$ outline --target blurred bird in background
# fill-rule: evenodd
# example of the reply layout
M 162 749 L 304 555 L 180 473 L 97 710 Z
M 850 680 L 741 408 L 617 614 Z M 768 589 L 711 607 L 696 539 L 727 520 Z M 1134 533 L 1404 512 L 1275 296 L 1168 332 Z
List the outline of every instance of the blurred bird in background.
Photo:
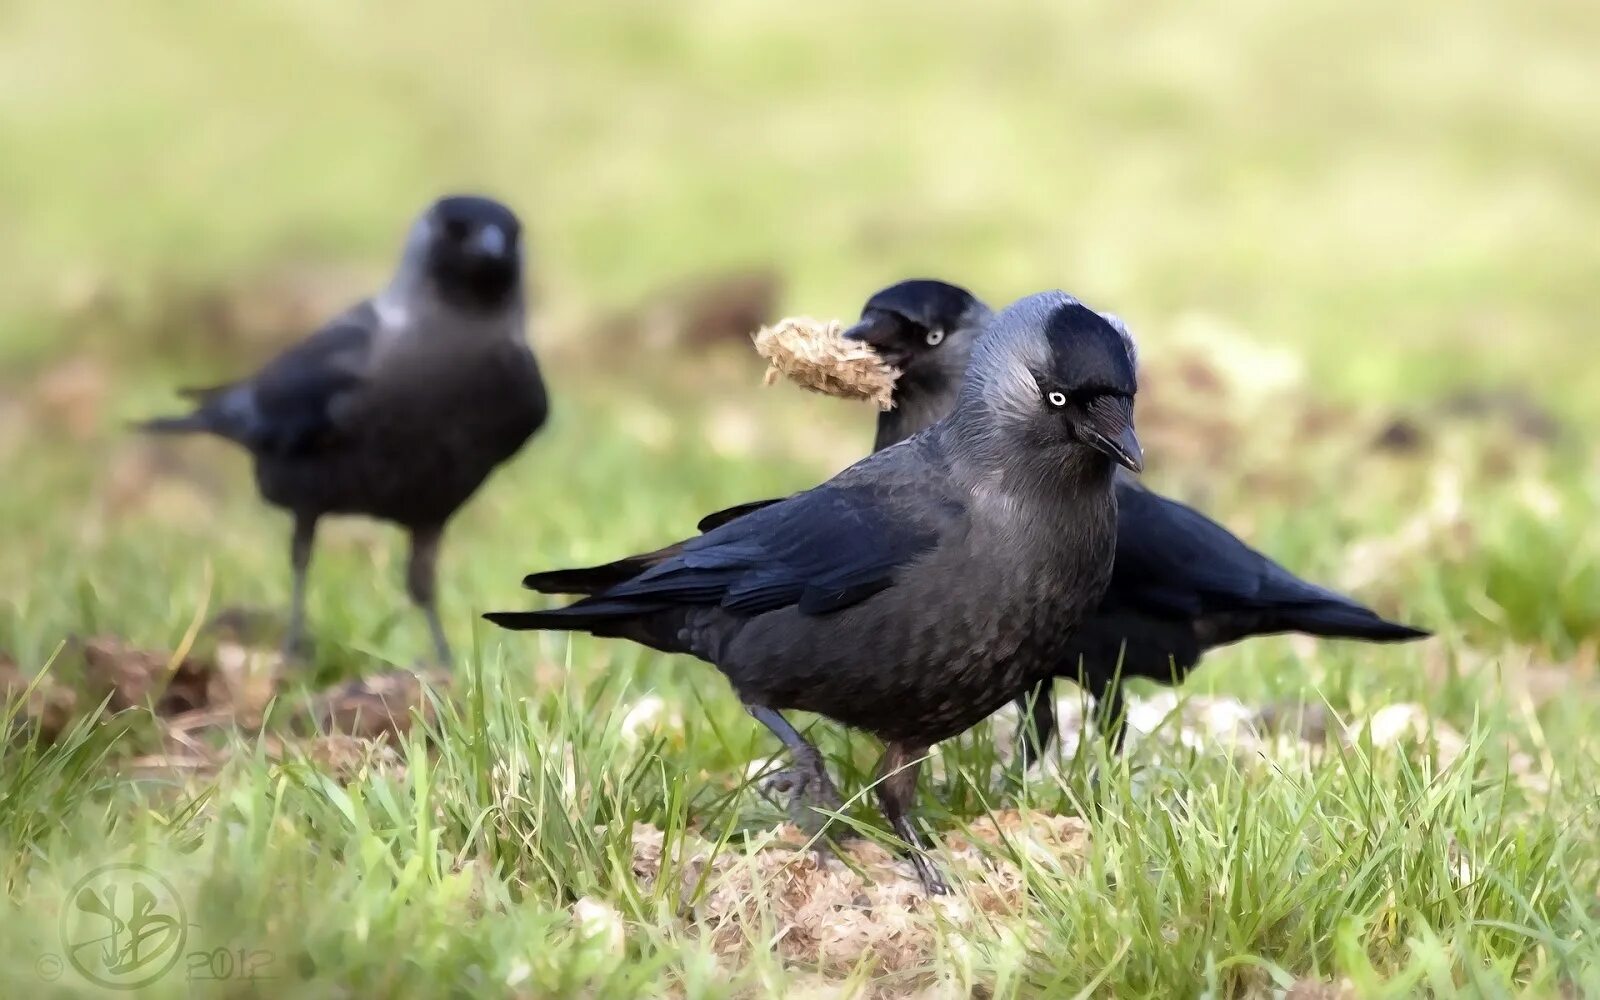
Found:
M 513 457 L 546 420 L 549 405 L 540 372 L 527 340 L 521 223 L 508 207 L 482 196 L 448 196 L 436 201 L 411 225 L 400 263 L 389 285 L 240 381 L 183 392 L 196 403 L 192 413 L 146 421 L 141 429 L 159 433 L 207 432 L 240 444 L 251 453 L 261 496 L 293 515 L 291 610 L 284 648 L 288 654 L 302 653 L 305 631 L 306 580 L 318 520 L 329 514 L 358 514 L 394 522 L 410 533 L 407 591 L 426 618 L 435 655 L 443 665 L 452 663 L 449 646 L 436 606 L 436 565 L 445 525 L 498 465 Z
M 1385 619 L 1352 599 L 1302 580 L 1194 509 L 1148 490 L 1126 471 L 1117 475 L 1118 519 L 1115 563 L 1110 586 L 1097 612 L 1076 628 L 1057 674 L 1083 683 L 1096 700 L 1112 749 L 1119 749 L 1124 733 L 1121 680 L 1141 676 L 1164 683 L 1182 679 L 1208 650 L 1254 636 L 1293 632 L 1322 637 L 1387 642 L 1415 640 L 1431 633 Z M 966 289 L 936 279 L 899 282 L 872 295 L 844 337 L 868 343 L 901 373 L 894 387 L 894 407 L 879 414 L 874 449 L 884 449 L 926 428 L 953 410 L 972 351 L 992 311 Z M 585 594 L 609 586 L 634 570 L 626 559 L 616 564 L 530 576 L 530 585 L 546 593 Z M 1055 710 L 1048 683 L 1017 701 L 1028 720 L 1018 749 L 1026 762 L 1041 755 L 1055 732 Z M 752 502 L 707 516 L 699 524 L 703 532 L 775 501 Z
M 488 619 L 512 629 L 574 630 L 631 640 L 710 661 L 728 677 L 749 711 L 784 743 L 794 759 L 791 786 L 797 811 L 838 811 L 843 805 L 818 752 L 780 713 L 809 710 L 874 734 L 886 743 L 876 785 L 881 809 L 894 831 L 908 845 L 925 890 L 944 891 L 908 817 L 921 761 L 930 745 L 960 733 L 1056 672 L 1072 628 L 1097 605 L 1110 578 L 1116 530 L 1114 467 L 1140 468 L 1141 454 L 1132 423 L 1136 383 L 1132 343 L 1123 330 L 1064 294 L 1052 291 L 1023 299 L 995 317 L 963 378 L 950 414 L 919 434 L 875 453 L 825 483 L 630 563 L 630 574 L 563 609 L 489 614 Z

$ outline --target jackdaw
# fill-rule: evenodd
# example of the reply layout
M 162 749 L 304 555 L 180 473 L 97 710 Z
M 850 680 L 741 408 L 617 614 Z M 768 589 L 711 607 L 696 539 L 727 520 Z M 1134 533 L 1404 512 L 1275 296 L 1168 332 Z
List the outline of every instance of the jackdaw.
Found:
M 1117 475 L 1118 529 L 1113 578 L 1099 609 L 1076 630 L 1060 675 L 1084 681 L 1097 700 L 1112 750 L 1119 748 L 1125 732 L 1120 679 L 1135 676 L 1166 682 L 1186 676 L 1207 650 L 1254 636 L 1295 632 L 1322 637 L 1388 642 L 1420 639 L 1431 633 L 1385 619 L 1350 598 L 1305 581 L 1242 542 L 1227 529 L 1190 507 L 1146 489 L 1130 473 Z M 858 322 L 843 336 L 870 344 L 904 372 L 895 387 L 895 408 L 880 415 L 875 448 L 885 447 L 942 417 L 956 402 L 952 383 L 962 372 L 989 308 L 965 289 L 939 281 L 913 280 L 888 287 L 869 299 Z M 1056 724 L 1047 686 L 1017 702 L 1033 715 L 1021 749 L 1036 755 L 1048 744 Z M 1120 318 L 1105 314 L 1111 324 L 1125 328 Z
M 318 519 L 328 514 L 359 514 L 395 522 L 410 533 L 407 591 L 426 617 L 436 656 L 447 665 L 452 659 L 436 605 L 436 563 L 444 526 L 498 465 L 513 457 L 547 419 L 548 401 L 538 366 L 526 339 L 521 224 L 510 208 L 482 196 L 449 196 L 434 202 L 411 226 L 398 269 L 387 287 L 281 354 L 248 379 L 182 393 L 197 403 L 188 415 L 155 419 L 140 426 L 155 433 L 205 432 L 236 442 L 251 451 L 259 491 L 267 501 L 292 513 L 293 592 L 285 652 L 299 651 L 305 627 L 305 583 Z
M 1143 676 L 1163 683 L 1184 677 L 1208 650 L 1253 636 L 1297 632 L 1320 637 L 1389 642 L 1427 637 L 1426 631 L 1386 620 L 1353 600 L 1300 579 L 1194 509 L 1146 489 L 1131 475 L 1119 472 L 1116 484 L 1119 512 L 1115 563 L 1111 583 L 1099 609 L 1075 630 L 1058 674 L 1084 683 L 1097 700 L 1114 751 L 1124 735 L 1120 679 Z M 934 280 L 910 280 L 883 289 L 867 300 L 858 322 L 843 335 L 870 344 L 902 373 L 895 385 L 893 408 L 879 415 L 875 448 L 886 448 L 942 418 L 954 406 L 971 351 L 991 310 L 964 288 Z M 629 571 L 625 562 L 531 577 L 532 586 L 547 593 L 591 593 Z M 1037 757 L 1055 731 L 1054 707 L 1047 685 L 1017 702 L 1032 717 L 1019 750 Z M 700 522 L 704 531 L 774 501 L 756 501 L 709 515 Z
M 817 751 L 780 713 L 809 710 L 874 734 L 887 744 L 878 769 L 878 803 L 895 833 L 910 846 L 920 880 L 929 892 L 944 891 L 907 816 L 921 759 L 932 744 L 958 734 L 1055 673 L 1074 625 L 1097 604 L 1111 576 L 1116 517 L 1114 466 L 1140 468 L 1141 454 L 1132 424 L 1136 382 L 1132 343 L 1124 332 L 1064 293 L 1046 292 L 1023 299 L 996 316 L 977 348 L 950 415 L 908 439 L 867 457 L 827 482 L 638 560 L 632 575 L 556 611 L 490 613 L 488 619 L 507 628 L 583 631 L 693 655 L 714 664 L 728 677 L 750 713 L 784 743 L 793 756 L 798 803 L 834 812 L 843 805 Z

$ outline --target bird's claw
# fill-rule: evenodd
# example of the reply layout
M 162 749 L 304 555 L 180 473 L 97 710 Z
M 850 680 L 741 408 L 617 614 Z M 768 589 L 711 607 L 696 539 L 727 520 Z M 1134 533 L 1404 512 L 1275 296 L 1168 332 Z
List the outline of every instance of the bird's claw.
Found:
M 314 654 L 314 643 L 309 636 L 302 634 L 286 636 L 279 648 L 279 652 L 285 663 L 301 666 L 308 666 L 313 662 Z
M 760 782 L 757 788 L 768 800 L 785 809 L 790 821 L 809 836 L 816 836 L 832 818 L 831 814 L 842 812 L 844 805 L 842 797 L 827 776 L 812 769 L 796 766 L 776 772 Z
M 951 890 L 935 866 L 920 849 L 913 847 L 911 851 L 911 860 L 919 881 L 925 893 L 930 896 L 948 895 Z
M 798 769 L 788 768 L 768 775 L 758 783 L 758 789 L 765 797 L 775 800 L 777 796 L 791 797 L 804 785 L 804 780 Z

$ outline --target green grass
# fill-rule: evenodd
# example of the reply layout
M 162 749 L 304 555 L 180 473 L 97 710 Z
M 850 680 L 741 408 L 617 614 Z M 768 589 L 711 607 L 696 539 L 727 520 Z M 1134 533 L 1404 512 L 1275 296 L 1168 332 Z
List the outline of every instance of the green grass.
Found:
M 1020 861 L 1028 889 L 1018 910 L 979 928 L 933 927 L 920 965 L 828 980 L 885 994 L 1260 996 L 1298 980 L 1349 981 L 1357 996 L 1600 993 L 1600 839 L 1597 828 L 1600 595 L 1599 367 L 1590 362 L 1600 197 L 1595 6 L 1262 4 L 1057 10 L 1014 2 L 876 10 L 832 1 L 777 10 L 734 3 L 387 5 L 380 16 L 345 4 L 176 1 L 141 5 L 0 3 L 0 260 L 0 650 L 36 675 L 69 635 L 108 634 L 167 651 L 219 607 L 283 603 L 288 524 L 255 501 L 241 456 L 204 442 L 176 449 L 142 489 L 149 456 L 121 424 L 170 405 L 172 384 L 227 375 L 259 360 L 266 346 L 219 344 L 184 296 L 248 287 L 287 263 L 386 267 L 409 215 L 441 189 L 487 188 L 528 216 L 546 325 L 535 333 L 557 396 L 553 423 L 453 524 L 442 565 L 447 624 L 462 655 L 462 691 L 403 750 L 407 768 L 339 783 L 309 763 L 276 761 L 244 734 L 214 780 L 132 777 L 129 759 L 150 750 L 148 718 L 82 725 L 50 747 L 0 747 L 0 849 L 11 906 L 0 912 L 0 981 L 20 995 L 97 995 L 70 971 L 43 981 L 71 885 L 97 863 L 133 860 L 163 874 L 186 903 L 194 949 L 268 954 L 276 981 L 191 983 L 174 970 L 147 995 L 474 996 L 750 996 L 818 986 L 752 921 L 749 946 L 730 959 L 682 911 L 705 900 L 641 883 L 627 860 L 630 824 L 694 831 L 734 853 L 777 816 L 745 781 L 746 764 L 777 752 L 710 667 L 601 641 L 499 634 L 475 613 L 518 604 L 526 570 L 607 558 L 677 537 L 707 510 L 816 483 L 867 448 L 864 410 L 758 384 L 760 366 L 739 354 L 677 357 L 584 335 L 589 318 L 688 274 L 768 262 L 784 276 L 791 311 L 846 316 L 878 285 L 917 272 L 959 279 L 993 300 L 1058 285 L 1127 316 L 1158 376 L 1196 329 L 1220 324 L 1301 359 L 1305 376 L 1286 397 L 1196 396 L 1171 379 L 1151 381 L 1151 482 L 1197 503 L 1291 566 L 1438 631 L 1429 645 L 1387 648 L 1261 640 L 1213 656 L 1182 691 L 1321 703 L 1346 720 L 1411 701 L 1468 738 L 1450 767 L 1425 750 L 1337 744 L 1309 763 L 1148 748 L 1113 763 L 1097 743 L 1065 773 L 994 789 L 995 737 L 986 727 L 946 748 L 918 803 L 936 831 L 958 831 L 994 808 L 1090 814 L 1093 835 L 1080 865 Z M 327 532 L 314 567 L 311 613 L 319 654 L 305 685 L 420 659 L 426 635 L 403 599 L 398 537 L 348 523 Z M 1439 400 L 1484 385 L 1520 387 L 1567 428 L 1555 443 L 1516 436 L 1500 420 L 1439 417 Z M 864 791 L 876 747 L 819 722 L 812 728 L 849 794 Z M 42 401 L 39 379 L 77 358 L 107 379 L 76 404 Z M 1368 443 L 1395 416 L 1417 416 L 1432 436 L 1417 454 L 1379 454 Z M 612 905 L 626 926 L 623 945 L 585 935 L 570 909 L 583 896 Z M 652 693 L 667 707 L 655 731 L 625 733 L 624 709 Z M 1183 429 L 1219 422 L 1233 443 L 1219 450 L 1184 445 Z

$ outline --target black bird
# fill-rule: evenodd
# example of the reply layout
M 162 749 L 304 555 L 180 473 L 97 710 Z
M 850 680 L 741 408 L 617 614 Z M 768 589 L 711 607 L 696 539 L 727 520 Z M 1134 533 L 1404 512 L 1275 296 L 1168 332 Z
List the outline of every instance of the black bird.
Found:
M 1145 489 L 1132 475 L 1119 474 L 1116 483 L 1119 513 L 1113 578 L 1098 611 L 1077 629 L 1059 675 L 1085 682 L 1097 701 L 1113 749 L 1119 748 L 1125 732 L 1120 679 L 1141 676 L 1166 683 L 1186 676 L 1207 650 L 1254 636 L 1297 632 L 1320 637 L 1389 642 L 1426 638 L 1430 632 L 1387 620 L 1352 599 L 1300 579 L 1193 508 Z M 843 335 L 870 344 L 903 373 L 895 385 L 894 408 L 880 415 L 874 448 L 887 447 L 949 411 L 956 395 L 949 387 L 962 371 L 989 309 L 965 289 L 939 281 L 912 280 L 883 289 L 866 302 L 860 321 Z M 1047 686 L 1017 701 L 1020 709 L 1033 711 L 1021 749 L 1038 756 L 1056 729 L 1053 704 Z M 1125 330 L 1120 318 L 1103 313 L 1111 324 Z
M 435 202 L 412 224 L 398 269 L 386 289 L 355 306 L 244 380 L 183 393 L 197 403 L 191 414 L 148 421 L 141 428 L 155 432 L 206 432 L 234 441 L 252 452 L 258 487 L 265 500 L 290 512 L 294 520 L 291 548 L 293 592 L 285 651 L 298 651 L 304 631 L 305 582 L 318 520 L 328 514 L 359 514 L 395 522 L 410 532 L 407 591 L 426 617 L 436 655 L 446 665 L 452 660 L 435 601 L 436 563 L 444 526 L 498 465 L 511 458 L 547 419 L 548 403 L 540 371 L 526 339 L 521 225 L 513 211 L 483 196 L 450 196 Z
M 1132 425 L 1135 370 L 1132 345 L 1124 333 L 1069 296 L 1053 291 L 1023 299 L 995 317 L 973 357 L 950 415 L 915 436 L 862 460 L 829 481 L 635 561 L 628 576 L 563 609 L 487 615 L 507 628 L 584 631 L 698 656 L 722 670 L 751 713 L 783 742 L 794 757 L 798 802 L 836 811 L 842 804 L 817 751 L 783 718 L 782 710 L 811 711 L 874 734 L 886 743 L 877 785 L 880 808 L 898 836 L 910 844 L 920 878 L 931 893 L 943 890 L 906 815 L 926 748 L 966 729 L 1055 672 L 1073 626 L 1097 604 L 1110 577 L 1115 533 L 1114 466 L 1140 467 L 1141 455 Z
M 1349 598 L 1298 578 L 1196 510 L 1143 488 L 1131 475 L 1119 474 L 1116 485 L 1119 506 L 1116 557 L 1111 583 L 1099 610 L 1075 631 L 1058 674 L 1085 683 L 1099 705 L 1114 750 L 1124 737 L 1120 679 L 1139 676 L 1167 683 L 1185 676 L 1208 650 L 1253 636 L 1295 632 L 1322 637 L 1388 642 L 1425 638 L 1429 632 L 1387 620 Z M 894 408 L 879 415 L 875 448 L 886 448 L 944 416 L 955 403 L 957 388 L 989 309 L 965 289 L 939 281 L 913 279 L 873 294 L 846 337 L 869 343 L 903 373 L 895 385 Z M 590 593 L 626 572 L 624 563 L 535 576 L 529 584 L 548 593 Z M 1055 714 L 1047 686 L 1017 701 L 1023 711 L 1033 708 L 1020 750 L 1038 756 L 1054 734 Z M 758 501 L 707 516 L 700 524 L 704 531 L 773 501 Z M 1115 316 L 1101 314 L 1115 326 L 1123 326 Z

